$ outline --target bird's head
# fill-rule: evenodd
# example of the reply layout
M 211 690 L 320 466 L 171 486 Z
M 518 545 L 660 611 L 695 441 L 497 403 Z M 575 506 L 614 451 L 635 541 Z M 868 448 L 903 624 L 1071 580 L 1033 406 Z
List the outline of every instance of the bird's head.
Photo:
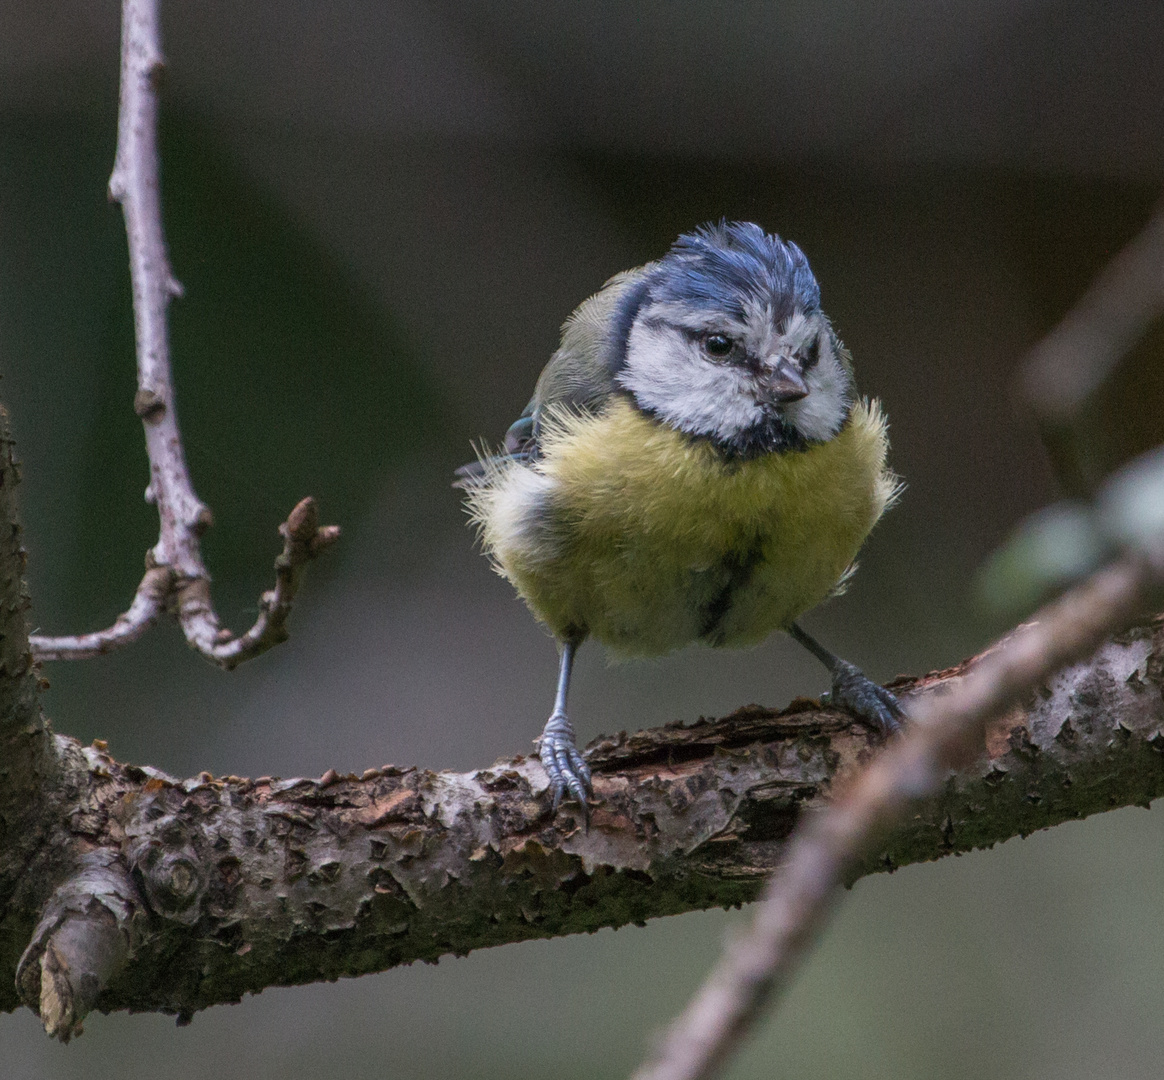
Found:
M 612 342 L 617 381 L 641 410 L 694 437 L 708 439 L 730 458 L 749 458 L 773 451 L 801 449 L 836 436 L 844 424 L 854 399 L 853 379 L 840 344 L 820 308 L 819 287 L 802 250 L 753 224 L 720 222 L 683 235 L 625 296 Z

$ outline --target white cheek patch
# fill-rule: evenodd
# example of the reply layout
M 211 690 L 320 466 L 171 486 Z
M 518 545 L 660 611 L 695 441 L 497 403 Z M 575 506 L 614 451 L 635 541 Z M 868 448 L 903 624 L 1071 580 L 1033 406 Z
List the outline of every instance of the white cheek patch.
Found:
M 709 361 L 686 333 L 671 324 L 635 322 L 628 337 L 625 369 L 618 375 L 618 383 L 633 394 L 638 405 L 678 430 L 692 434 L 728 440 L 768 419 L 764 407 L 757 402 L 754 376 L 736 365 Z M 818 361 L 804 374 L 810 392 L 804 399 L 784 405 L 780 411 L 788 423 L 809 442 L 829 441 L 841 430 L 852 404 L 852 380 L 838 357 L 834 337 L 820 316 L 796 312 L 777 330 L 773 329 L 766 308 L 757 307 L 752 332 L 744 337 L 749 350 L 759 355 L 794 355 L 819 333 Z
M 783 411 L 789 422 L 806 438 L 812 441 L 826 441 L 837 434 L 844 423 L 852 403 L 851 380 L 834 349 L 832 335 L 826 331 L 821 334 L 818 361 L 805 375 L 809 390 L 808 395 L 799 401 L 786 405 Z
M 637 322 L 632 328 L 628 339 L 625 369 L 617 377 L 621 386 L 632 393 L 640 407 L 651 412 L 672 426 L 688 433 L 728 439 L 763 420 L 763 410 L 754 399 L 751 376 L 733 365 L 713 363 L 702 356 L 697 345 L 679 331 L 666 326 L 649 327 Z

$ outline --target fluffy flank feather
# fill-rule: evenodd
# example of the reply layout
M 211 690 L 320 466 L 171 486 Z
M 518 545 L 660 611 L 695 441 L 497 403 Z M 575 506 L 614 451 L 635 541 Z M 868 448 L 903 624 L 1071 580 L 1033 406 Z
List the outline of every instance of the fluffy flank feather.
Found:
M 520 579 L 513 571 L 519 566 L 538 566 L 552 559 L 557 551 L 549 541 L 550 531 L 546 529 L 547 508 L 553 492 L 553 482 L 536 466 L 511 457 L 486 457 L 481 460 L 483 475 L 479 481 L 466 488 L 466 507 L 470 523 L 476 530 L 480 544 L 497 572 L 512 582 L 521 593 Z

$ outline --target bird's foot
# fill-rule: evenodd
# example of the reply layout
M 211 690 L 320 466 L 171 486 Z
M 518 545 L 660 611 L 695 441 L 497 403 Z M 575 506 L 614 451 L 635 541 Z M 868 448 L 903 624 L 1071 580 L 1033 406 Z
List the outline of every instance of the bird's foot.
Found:
M 549 778 L 553 809 L 556 810 L 567 792 L 582 805 L 583 809 L 587 809 L 587 795 L 591 793 L 591 772 L 582 754 L 577 748 L 573 726 L 564 712 L 555 712 L 548 720 L 537 742 L 540 760 Z
M 869 679 L 858 667 L 845 661 L 838 661 L 833 672 L 832 690 L 823 698 L 827 703 L 844 709 L 852 713 L 886 737 L 900 730 L 904 712 L 897 698 L 893 693 Z

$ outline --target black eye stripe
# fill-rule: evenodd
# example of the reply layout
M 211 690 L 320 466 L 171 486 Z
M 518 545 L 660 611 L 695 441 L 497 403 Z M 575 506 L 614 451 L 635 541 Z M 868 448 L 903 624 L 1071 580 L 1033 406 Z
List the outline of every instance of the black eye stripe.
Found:
M 813 368 L 818 362 L 820 358 L 820 339 L 819 335 L 802 351 L 802 370 L 807 371 Z

